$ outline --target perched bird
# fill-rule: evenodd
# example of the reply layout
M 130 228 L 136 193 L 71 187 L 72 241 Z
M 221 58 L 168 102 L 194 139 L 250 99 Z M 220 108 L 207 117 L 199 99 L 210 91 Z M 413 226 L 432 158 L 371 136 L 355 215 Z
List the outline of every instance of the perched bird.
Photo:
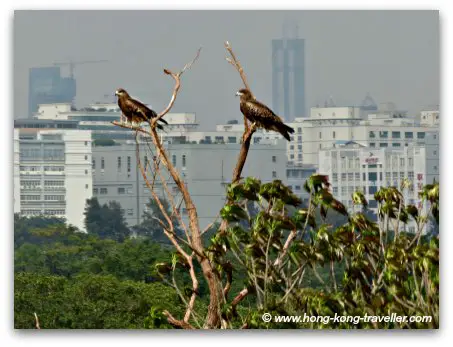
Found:
M 244 116 L 250 121 L 258 126 L 267 130 L 270 130 L 278 132 L 290 142 L 290 134 L 294 133 L 294 129 L 284 124 L 280 117 L 275 114 L 272 110 L 262 103 L 254 99 L 251 93 L 248 89 L 240 89 L 236 94 L 236 96 L 240 96 L 240 109 Z
M 156 112 L 152 110 L 145 105 L 139 101 L 131 98 L 127 91 L 121 88 L 115 91 L 115 95 L 118 96 L 118 105 L 122 112 L 122 113 L 126 118 L 128 122 L 135 123 L 140 123 L 151 119 L 157 117 Z M 162 118 L 158 120 L 165 124 L 169 124 Z M 164 129 L 160 124 L 156 124 L 159 129 Z

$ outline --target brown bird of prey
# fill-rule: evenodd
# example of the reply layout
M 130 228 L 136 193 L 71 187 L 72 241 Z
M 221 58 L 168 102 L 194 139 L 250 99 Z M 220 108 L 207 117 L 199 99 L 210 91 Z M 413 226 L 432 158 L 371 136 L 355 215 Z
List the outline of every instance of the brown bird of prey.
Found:
M 294 133 L 294 129 L 284 124 L 280 117 L 275 114 L 272 110 L 262 103 L 256 100 L 248 89 L 241 89 L 235 94 L 240 97 L 240 109 L 244 116 L 251 122 L 257 126 L 265 129 L 275 131 L 281 134 L 286 139 L 290 141 L 290 134 Z
M 152 110 L 145 105 L 139 101 L 131 98 L 127 91 L 121 88 L 115 91 L 115 95 L 118 96 L 118 105 L 122 112 L 122 113 L 126 118 L 128 122 L 141 124 L 139 123 L 144 122 L 156 117 L 157 117 L 156 112 Z M 169 124 L 162 118 L 158 120 L 165 124 Z M 156 124 L 159 129 L 164 129 L 160 124 Z

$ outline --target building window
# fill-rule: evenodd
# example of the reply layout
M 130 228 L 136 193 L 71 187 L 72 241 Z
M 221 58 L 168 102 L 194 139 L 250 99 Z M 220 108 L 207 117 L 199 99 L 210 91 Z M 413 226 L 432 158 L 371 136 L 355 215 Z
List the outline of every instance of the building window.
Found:
M 371 181 L 377 181 L 377 173 L 375 172 L 369 172 L 368 175 L 368 180 Z
M 333 194 L 337 194 L 338 192 L 338 187 L 333 187 Z
M 322 149 L 322 144 L 319 144 L 319 149 Z
M 290 159 L 294 159 L 294 154 L 290 154 Z
M 100 194 L 103 195 L 107 194 L 108 191 L 107 188 L 100 188 Z
M 290 150 L 294 150 L 294 145 L 290 145 Z
M 405 164 L 405 159 L 404 158 L 400 158 L 400 166 L 404 166 Z
M 398 131 L 392 131 L 392 138 L 397 138 L 397 139 L 401 138 L 401 133 Z
M 405 138 L 408 139 L 413 139 L 413 132 L 405 132 Z
M 348 181 L 353 181 L 353 173 L 348 173 Z
M 302 160 L 302 155 L 300 152 L 298 155 L 298 160 Z
M 417 138 L 420 139 L 424 139 L 425 137 L 425 132 L 418 132 L 417 134 Z
M 118 190 L 118 194 L 120 195 L 125 194 L 125 188 L 123 187 L 119 187 Z
M 105 162 L 104 157 L 101 157 L 101 170 L 104 170 L 105 166 Z
M 433 152 L 433 155 L 437 155 L 437 151 L 435 149 Z
M 408 158 L 408 165 L 412 167 L 413 165 L 413 158 Z
M 342 173 L 341 176 L 341 178 L 343 181 L 346 180 L 346 173 Z
M 338 174 L 337 173 L 333 173 L 332 178 L 332 180 L 336 181 L 337 179 L 338 181 Z
M 88 174 L 88 170 L 85 170 L 85 174 L 87 175 Z
M 98 188 L 93 188 L 93 194 L 96 195 L 98 194 Z
M 388 144 L 386 143 L 380 143 L 380 147 L 382 148 L 383 147 L 388 147 Z
M 84 160 L 88 160 L 88 156 L 86 154 L 84 158 L 86 159 Z
M 186 167 L 186 155 L 182 155 L 182 166 L 185 167 Z
M 355 174 L 355 180 L 360 180 L 360 174 L 361 173 L 357 172 Z
M 176 155 L 173 154 L 172 157 L 172 165 L 175 166 L 177 165 L 177 159 Z
M 392 143 L 392 147 L 399 147 L 402 145 L 399 143 Z
M 133 209 L 127 209 L 127 214 L 128 216 L 132 216 L 133 214 Z
M 370 143 L 370 147 L 374 147 L 373 148 L 375 147 L 375 143 Z
M 45 201 L 64 201 L 64 195 L 45 195 L 44 198 Z
M 94 170 L 96 167 L 96 162 L 94 158 L 92 161 L 92 169 Z
M 298 142 L 302 142 L 302 136 L 298 136 Z
M 127 158 L 127 172 L 130 173 L 131 171 L 131 158 L 129 155 Z
M 86 147 L 88 145 L 88 141 L 84 141 L 86 142 L 84 143 Z
M 276 163 L 276 156 L 272 156 L 272 162 L 275 163 Z
M 388 131 L 380 131 L 380 138 L 388 138 Z
M 121 157 L 117 157 L 117 169 L 120 173 L 122 164 L 121 161 Z
M 376 137 L 374 131 L 370 131 L 369 133 L 369 137 L 371 138 L 375 138 Z
M 272 177 L 275 178 L 277 177 L 277 175 L 276 171 L 272 171 Z
M 295 188 L 296 191 L 300 191 L 301 190 L 301 186 L 300 185 L 296 185 Z
M 319 139 L 322 139 L 322 132 L 319 132 Z
M 302 149 L 302 145 L 298 145 L 298 150 L 301 151 Z
M 237 138 L 235 137 L 228 137 L 228 143 L 236 143 L 237 142 Z
M 434 166 L 434 171 L 437 171 L 438 167 L 436 166 Z
M 336 134 L 334 130 L 332 134 L 333 139 L 337 138 L 336 137 Z
M 85 189 L 89 189 L 89 185 L 87 184 L 85 184 Z

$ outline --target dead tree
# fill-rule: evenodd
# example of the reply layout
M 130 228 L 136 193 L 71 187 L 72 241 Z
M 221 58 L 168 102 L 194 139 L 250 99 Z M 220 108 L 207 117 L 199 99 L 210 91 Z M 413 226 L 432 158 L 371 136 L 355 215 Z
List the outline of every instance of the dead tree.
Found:
M 192 293 L 189 300 L 186 300 L 179 289 L 175 280 L 169 283 L 176 291 L 186 306 L 186 312 L 182 319 L 175 318 L 168 310 L 163 312 L 170 324 L 178 328 L 193 329 L 197 327 L 211 329 L 228 327 L 228 323 L 221 320 L 221 306 L 226 303 L 227 297 L 231 284 L 231 276 L 227 276 L 226 284 L 224 285 L 221 277 L 215 267 L 217 267 L 208 256 L 202 241 L 203 232 L 200 228 L 197 210 L 186 184 L 172 162 L 156 130 L 156 122 L 167 114 L 172 108 L 177 97 L 181 84 L 181 76 L 186 70 L 190 69 L 199 57 L 201 49 L 199 49 L 195 58 L 177 73 L 164 68 L 164 73 L 172 77 L 175 83 L 170 101 L 166 108 L 148 122 L 148 127 L 133 126 L 114 121 L 115 125 L 135 131 L 137 164 L 140 170 L 146 185 L 163 216 L 163 220 L 157 220 L 164 232 L 175 248 L 185 266 L 188 270 L 192 283 Z M 199 263 L 209 289 L 209 304 L 206 318 L 200 318 L 196 310 L 195 304 L 199 290 L 199 281 L 195 273 L 194 260 Z M 233 173 L 232 182 L 238 181 L 242 172 L 255 128 L 249 125 L 244 116 L 244 131 L 241 148 L 236 166 Z M 243 69 L 233 52 L 231 47 L 227 41 L 224 46 L 232 57 L 227 59 L 238 71 L 245 87 L 249 88 Z M 140 157 L 140 137 L 150 139 L 152 144 L 145 150 L 151 154 L 152 161 L 142 163 Z M 176 198 L 179 194 L 188 216 L 188 227 L 184 223 L 179 203 Z M 231 304 L 234 308 L 247 294 L 247 290 L 242 290 L 233 300 Z M 178 236 L 175 232 L 174 218 L 176 218 L 184 231 L 184 237 Z M 166 176 L 167 173 L 176 188 L 177 193 L 170 191 Z M 155 188 L 156 181 L 161 183 L 162 191 L 160 195 L 156 193 Z M 162 202 L 164 198 L 169 202 L 171 213 L 166 210 Z M 226 224 L 222 223 L 221 230 L 225 230 Z M 173 264 L 172 269 L 174 275 L 175 266 Z

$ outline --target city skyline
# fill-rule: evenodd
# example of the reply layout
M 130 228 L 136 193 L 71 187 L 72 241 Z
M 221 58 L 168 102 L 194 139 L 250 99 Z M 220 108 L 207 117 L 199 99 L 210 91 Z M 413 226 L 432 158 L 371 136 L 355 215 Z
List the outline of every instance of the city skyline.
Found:
M 243 65 L 251 86 L 258 99 L 272 106 L 272 59 L 271 40 L 283 37 L 282 26 L 288 20 L 296 22 L 299 28 L 299 37 L 306 41 L 306 108 L 321 104 L 331 96 L 337 105 L 359 105 L 368 92 L 378 103 L 390 101 L 413 114 L 426 107 L 439 104 L 439 11 L 189 11 L 28 11 L 16 11 L 14 22 L 14 118 L 27 117 L 28 69 L 35 66 L 50 66 L 55 62 L 106 59 L 104 64 L 76 66 L 77 91 L 76 106 L 83 106 L 96 101 L 102 101 L 106 94 L 112 102 L 114 89 L 125 86 L 135 96 L 159 110 L 169 101 L 172 83 L 162 72 L 162 68 L 178 69 L 190 60 L 199 46 L 203 47 L 200 59 L 183 78 L 181 92 L 175 105 L 174 112 L 195 112 L 204 130 L 231 119 L 241 119 L 238 102 L 233 93 L 243 85 L 236 73 L 225 60 L 224 41 L 229 40 Z M 62 67 L 64 77 L 70 74 Z M 120 26 L 125 21 L 129 26 Z

